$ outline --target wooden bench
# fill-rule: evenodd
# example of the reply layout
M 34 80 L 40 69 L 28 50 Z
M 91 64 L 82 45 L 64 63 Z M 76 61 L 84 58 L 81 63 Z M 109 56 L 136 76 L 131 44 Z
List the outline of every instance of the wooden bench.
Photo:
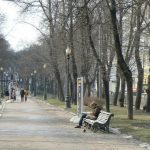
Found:
M 86 119 L 84 119 L 84 123 L 85 127 L 87 127 L 91 129 L 96 132 L 96 131 L 100 129 L 105 131 L 109 132 L 109 126 L 111 118 L 112 116 L 113 118 L 114 114 L 108 112 L 102 111 L 101 112 L 96 120 Z

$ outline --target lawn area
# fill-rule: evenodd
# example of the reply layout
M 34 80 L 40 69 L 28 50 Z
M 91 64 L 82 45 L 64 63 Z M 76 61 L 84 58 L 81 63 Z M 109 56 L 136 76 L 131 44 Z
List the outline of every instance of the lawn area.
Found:
M 65 109 L 65 103 L 59 100 L 55 99 L 49 99 L 48 102 L 49 103 L 51 104 Z M 70 111 L 74 113 L 78 112 L 77 111 L 77 106 L 75 105 L 71 105 Z M 83 111 L 90 111 L 91 109 L 87 107 L 84 107 L 85 110 Z
M 119 128 L 121 132 L 127 134 L 131 135 L 135 138 L 143 142 L 147 142 L 150 143 L 150 113 L 146 113 L 142 111 L 144 110 L 134 110 L 134 119 L 132 120 L 128 120 L 127 117 L 127 108 L 121 108 L 118 106 L 112 106 L 111 104 L 110 108 L 111 112 L 115 115 L 114 116 L 111 121 L 110 125 L 114 128 Z M 49 99 L 48 102 L 49 103 L 56 106 L 63 108 L 65 108 L 65 106 L 64 102 L 62 102 L 56 99 Z M 70 111 L 76 113 L 77 107 L 76 105 L 72 105 L 70 109 Z M 85 106 L 84 111 L 88 111 L 90 110 L 87 106 L 86 108 Z
M 127 133 L 125 134 L 133 135 L 133 137 L 143 142 L 147 142 L 150 143 L 150 113 L 146 113 L 142 110 L 134 110 L 134 119 L 132 120 L 127 119 L 127 108 L 121 108 L 118 106 L 111 106 L 110 109 L 113 114 L 114 112 L 114 117 L 111 122 L 111 126 L 115 128 L 119 128 L 122 133 Z

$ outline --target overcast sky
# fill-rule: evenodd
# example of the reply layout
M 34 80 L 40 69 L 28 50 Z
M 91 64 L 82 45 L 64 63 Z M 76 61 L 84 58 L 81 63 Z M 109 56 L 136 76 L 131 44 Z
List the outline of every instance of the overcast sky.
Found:
M 12 48 L 16 51 L 22 50 L 23 48 L 28 46 L 32 43 L 35 43 L 37 41 L 37 37 L 40 35 L 38 31 L 33 27 L 28 24 L 22 23 L 21 24 L 21 20 L 24 20 L 23 16 L 22 19 L 19 14 L 20 8 L 15 5 L 11 3 L 5 2 L 7 1 L 0 0 L 0 11 L 6 15 L 6 19 L 7 19 L 3 27 L 3 31 L 2 32 L 5 36 L 6 40 L 8 40 Z M 30 22 L 36 22 L 37 25 L 38 20 L 34 17 L 33 16 L 29 18 L 25 21 L 32 23 Z

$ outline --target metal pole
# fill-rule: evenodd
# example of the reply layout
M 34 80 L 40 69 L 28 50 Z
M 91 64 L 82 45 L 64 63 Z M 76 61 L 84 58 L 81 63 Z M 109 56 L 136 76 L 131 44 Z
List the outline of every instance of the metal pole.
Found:
M 47 89 L 46 80 L 46 76 L 45 67 L 44 70 L 44 100 L 47 100 Z
M 34 96 L 36 96 L 36 73 L 34 73 Z
M 66 92 L 67 92 L 66 95 L 65 100 L 65 104 L 66 108 L 71 108 L 70 98 L 69 91 L 69 61 L 70 57 L 71 56 L 67 55 L 67 79 Z
M 34 91 L 34 75 L 32 75 L 32 90 L 31 92 L 33 95 Z
M 1 98 L 2 96 L 2 70 L 1 72 Z
M 2 97 L 4 97 L 4 93 L 3 82 L 3 70 L 2 72 Z
M 6 90 L 6 77 L 4 72 L 3 77 L 3 95 L 5 95 L 5 90 L 6 92 L 5 88 Z
M 6 88 L 6 92 L 8 89 L 8 75 L 6 73 L 6 79 L 5 77 L 6 82 L 5 80 L 6 84 L 5 86 Z
M 30 91 L 32 94 L 32 75 L 30 77 L 31 79 L 30 82 L 31 80 L 30 85 Z
M 33 73 L 31 73 L 31 85 L 30 90 L 32 95 L 33 93 L 34 86 L 33 81 L 34 83 L 33 78 Z
M 3 97 L 4 96 L 3 91 L 3 71 L 1 71 L 1 97 Z

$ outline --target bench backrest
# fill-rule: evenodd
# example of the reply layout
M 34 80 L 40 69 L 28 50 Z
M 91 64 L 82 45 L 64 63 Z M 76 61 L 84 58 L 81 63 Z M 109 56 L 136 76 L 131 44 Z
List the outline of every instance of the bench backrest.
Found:
M 113 114 L 108 112 L 102 111 L 101 112 L 98 117 L 95 121 L 98 122 L 105 124 L 108 122 L 109 122 L 109 121 L 111 117 L 112 115 L 113 117 Z

